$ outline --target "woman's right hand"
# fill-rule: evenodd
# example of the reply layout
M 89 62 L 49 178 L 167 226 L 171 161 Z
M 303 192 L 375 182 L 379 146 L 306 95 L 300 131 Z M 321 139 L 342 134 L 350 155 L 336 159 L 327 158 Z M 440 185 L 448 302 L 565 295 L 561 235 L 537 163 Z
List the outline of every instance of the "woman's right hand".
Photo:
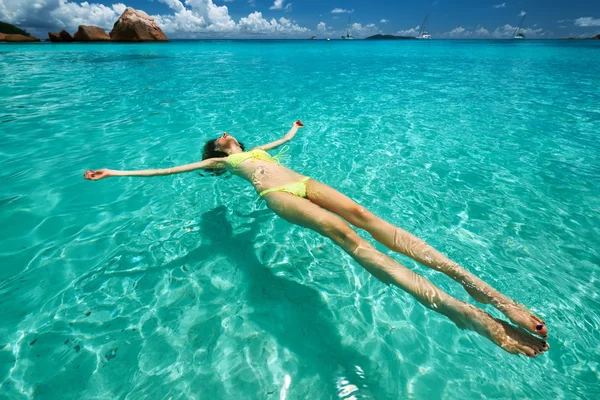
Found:
M 104 168 L 105 169 L 95 170 L 89 170 L 84 173 L 84 179 L 89 180 L 98 180 L 106 178 L 110 176 L 112 171 L 108 169 Z
M 293 123 L 294 128 L 295 127 L 296 127 L 300 128 L 304 126 L 304 124 L 299 120 L 298 120 Z

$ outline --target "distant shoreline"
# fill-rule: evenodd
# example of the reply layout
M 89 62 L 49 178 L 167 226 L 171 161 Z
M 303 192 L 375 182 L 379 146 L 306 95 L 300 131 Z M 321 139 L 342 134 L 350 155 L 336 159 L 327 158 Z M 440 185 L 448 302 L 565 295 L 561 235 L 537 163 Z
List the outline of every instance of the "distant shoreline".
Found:
M 36 43 L 41 44 L 62 45 L 83 44 L 87 45 L 94 44 L 110 45 L 115 43 L 122 44 L 151 44 L 175 42 L 200 42 L 198 41 L 213 42 L 224 41 L 231 42 L 278 42 L 282 41 L 307 42 L 356 42 L 395 41 L 428 42 L 433 41 L 437 42 L 448 41 L 481 41 L 516 42 L 520 43 L 527 42 L 553 41 L 586 42 L 595 42 L 599 39 L 591 38 L 533 38 L 517 41 L 511 38 L 434 38 L 426 40 L 419 40 L 415 37 L 395 38 L 380 38 L 368 39 L 370 38 L 356 39 L 351 41 L 340 39 L 332 39 L 328 41 L 326 38 L 313 40 L 304 38 L 189 38 L 169 39 L 169 42 L 73 42 L 67 43 L 59 42 L 41 41 Z M 18 44 L 21 42 L 0 42 L 0 44 Z M 25 43 L 30 45 L 35 43 Z
M 364 40 L 417 40 L 417 38 L 413 36 L 399 36 L 387 34 L 377 34 L 365 38 Z

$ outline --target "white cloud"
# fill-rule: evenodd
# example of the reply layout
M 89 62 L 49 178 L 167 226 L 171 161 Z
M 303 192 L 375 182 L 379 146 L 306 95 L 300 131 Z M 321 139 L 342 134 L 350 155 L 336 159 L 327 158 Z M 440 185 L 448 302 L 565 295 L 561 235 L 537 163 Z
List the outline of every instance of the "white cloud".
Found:
M 109 7 L 101 4 L 91 4 L 84 2 L 80 4 L 72 2 L 63 1 L 59 1 L 59 6 L 50 12 L 51 17 L 58 21 L 62 22 L 64 27 L 70 27 L 74 28 L 79 25 L 95 25 L 104 28 L 111 28 L 116 20 L 125 9 L 125 5 L 119 3 Z
M 504 8 L 506 7 L 506 3 L 505 2 L 503 3 L 499 4 L 492 6 L 497 9 Z
M 205 35 L 239 37 L 261 35 L 293 37 L 297 36 L 301 37 L 310 32 L 334 34 L 333 29 L 321 21 L 314 30 L 310 30 L 286 18 L 266 20 L 260 12 L 255 12 L 236 21 L 231 18 L 227 5 L 218 6 L 211 0 L 157 0 L 168 6 L 173 12 L 152 16 L 170 38 L 190 38 Z M 81 24 L 101 26 L 108 32 L 125 8 L 125 3 L 116 3 L 111 5 L 63 0 L 0 0 L 0 20 L 16 24 L 38 36 L 45 36 L 48 31 L 56 31 L 64 28 L 72 32 Z M 439 36 L 449 38 L 510 38 L 516 28 L 510 25 L 505 25 L 492 31 L 482 27 L 472 30 L 460 26 Z M 380 29 L 374 24 L 363 25 L 355 22 L 350 28 L 354 37 L 363 37 L 380 33 Z M 600 20 L 592 17 L 582 17 L 574 20 L 575 26 L 586 27 L 600 26 Z M 520 30 L 529 38 L 543 37 L 548 34 L 540 28 L 531 27 Z M 416 36 L 419 29 L 418 27 L 397 31 L 398 36 Z M 337 8 L 330 12 L 335 15 L 351 13 L 355 10 Z M 276 0 L 273 5 L 285 10 L 292 3 Z M 379 23 L 387 23 L 387 19 L 382 19 Z
M 474 39 L 497 38 L 511 38 L 517 28 L 508 24 L 497 28 L 495 30 L 491 31 L 482 26 L 480 26 L 473 30 L 465 29 L 464 27 L 460 26 L 448 32 L 442 34 L 441 37 L 445 38 L 460 39 Z M 543 37 L 547 35 L 547 33 L 541 29 L 521 28 L 521 32 L 525 34 L 526 37 L 530 38 Z
M 283 8 L 283 4 L 284 0 L 275 0 L 273 6 L 270 7 L 271 10 L 278 10 Z
M 364 26 L 359 23 L 354 23 L 350 26 L 351 34 L 355 37 L 365 37 L 373 35 L 382 32 L 375 24 L 371 23 Z
M 420 26 L 416 26 L 415 28 L 411 28 L 406 30 L 398 30 L 400 31 L 396 32 L 396 35 L 401 36 L 412 36 L 416 37 L 417 36 L 419 32 Z
M 485 37 L 489 36 L 490 32 L 485 28 L 483 27 L 479 27 L 478 29 L 474 31 L 476 36 L 479 37 Z
M 216 5 L 213 0 L 157 0 L 171 8 L 172 12 L 152 16 L 169 38 L 190 38 L 206 36 L 237 37 L 251 36 L 261 34 L 275 37 L 280 36 L 290 37 L 296 35 L 302 38 L 309 30 L 286 18 L 266 20 L 259 11 L 235 21 L 230 17 L 228 7 Z M 37 36 L 44 37 L 48 32 L 63 29 L 74 32 L 80 24 L 99 26 L 109 31 L 125 8 L 125 4 L 119 3 L 110 5 L 64 0 L 0 0 L 0 19 L 20 26 Z M 283 0 L 280 5 L 284 11 L 289 10 L 290 4 Z M 250 4 L 255 2 L 250 0 Z
M 468 30 L 461 26 L 459 26 L 448 32 L 442 34 L 441 37 L 445 38 L 458 39 L 474 39 L 487 38 L 491 37 L 490 31 L 482 26 L 477 27 L 477 29 L 473 30 Z
M 120 16 L 125 10 L 127 8 L 125 4 L 119 3 L 112 5 L 112 9 Z
M 195 34 L 207 31 L 206 29 L 209 25 L 203 17 L 198 15 L 187 9 L 183 10 L 172 15 L 157 15 L 153 16 L 157 23 L 167 35 L 175 34 L 184 37 L 188 37 L 192 34 Z M 216 29 L 210 29 L 214 31 Z
M 254 34 L 278 34 L 285 35 L 305 33 L 309 31 L 308 29 L 295 24 L 290 20 L 282 17 L 277 21 L 274 17 L 268 22 L 262 15 L 262 13 L 257 11 L 252 13 L 246 17 L 241 18 L 238 24 L 241 33 Z
M 125 8 L 125 4 L 117 3 L 109 6 L 101 4 L 83 2 L 79 3 L 66 0 L 0 0 L 0 20 L 16 24 L 30 31 L 33 35 L 44 36 L 50 30 L 68 29 L 74 31 L 79 24 L 95 25 L 109 30 Z
M 227 6 L 218 6 L 214 4 L 212 0 L 185 0 L 185 4 L 191 8 L 186 8 L 180 0 L 158 0 L 168 6 L 175 11 L 175 13 L 166 15 L 155 15 L 153 17 L 166 35 L 173 34 L 180 37 L 190 37 L 194 34 L 213 33 L 229 33 L 236 30 L 236 23 L 229 17 Z
M 256 0 L 248 0 L 248 5 L 249 3 L 250 7 L 256 7 Z
M 583 27 L 587 27 L 600 26 L 600 17 L 599 19 L 595 19 L 591 17 L 580 17 L 582 18 L 577 18 L 575 21 L 575 25 L 578 26 Z
M 491 31 L 491 36 L 495 38 L 511 38 L 517 28 L 517 27 L 508 24 L 497 28 L 492 32 Z M 546 36 L 548 32 L 544 32 L 542 28 L 535 29 L 527 28 L 521 28 L 520 32 L 526 35 L 526 37 L 531 38 Z
M 355 12 L 354 11 L 353 9 L 347 9 L 335 8 L 330 12 L 333 14 L 351 13 Z
M 286 0 L 275 0 L 273 5 L 268 9 L 273 10 L 281 10 L 290 11 L 292 6 L 291 3 L 289 3 L 284 6 L 284 1 Z
M 526 15 L 526 12 L 525 11 L 521 11 L 518 15 L 520 17 L 522 17 Z
M 177 12 L 180 12 L 184 10 L 185 8 L 183 4 L 178 0 L 157 0 L 160 2 L 165 4 L 172 9 Z
M 324 22 L 319 22 L 317 25 L 317 29 L 316 27 L 317 32 L 322 33 L 329 33 L 330 28 L 326 26 L 326 23 Z

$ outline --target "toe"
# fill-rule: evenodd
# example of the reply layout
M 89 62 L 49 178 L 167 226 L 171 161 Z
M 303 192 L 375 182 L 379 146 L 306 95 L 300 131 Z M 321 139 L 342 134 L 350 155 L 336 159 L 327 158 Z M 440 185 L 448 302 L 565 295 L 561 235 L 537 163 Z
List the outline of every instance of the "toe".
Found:
M 537 323 L 535 327 L 535 331 L 534 332 L 539 335 L 546 336 L 547 336 L 548 330 L 546 325 L 542 323 Z
M 549 346 L 547 342 L 543 341 L 540 341 L 531 347 L 539 354 L 542 354 L 549 350 Z
M 544 352 L 543 345 L 542 347 L 541 343 L 538 343 L 531 345 L 531 349 L 532 347 L 536 353 L 540 354 Z
M 521 348 L 521 352 L 527 356 L 531 358 L 536 358 L 538 354 L 533 348 L 526 346 L 522 346 Z
M 539 336 L 546 337 L 548 333 L 548 329 L 544 321 L 535 315 L 529 313 L 529 317 L 527 322 L 523 321 L 526 324 L 518 324 L 523 328 Z
M 542 354 L 548 350 L 549 346 L 547 342 L 536 337 L 523 332 L 521 339 L 521 343 L 526 346 L 534 350 L 538 354 L 536 355 Z
M 500 310 L 505 313 L 514 324 L 534 334 L 542 337 L 546 337 L 548 333 L 548 329 L 544 321 L 532 313 L 523 306 L 518 304 L 515 308 L 507 308 L 504 310 Z

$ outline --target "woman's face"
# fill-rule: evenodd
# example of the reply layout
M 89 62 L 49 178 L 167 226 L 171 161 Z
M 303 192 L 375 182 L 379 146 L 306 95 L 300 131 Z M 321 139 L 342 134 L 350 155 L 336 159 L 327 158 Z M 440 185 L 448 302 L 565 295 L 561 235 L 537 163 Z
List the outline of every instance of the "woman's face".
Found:
M 224 132 L 223 135 L 218 138 L 215 142 L 216 146 L 218 150 L 225 150 L 229 149 L 234 146 L 240 147 L 239 146 L 239 142 L 232 136 Z

